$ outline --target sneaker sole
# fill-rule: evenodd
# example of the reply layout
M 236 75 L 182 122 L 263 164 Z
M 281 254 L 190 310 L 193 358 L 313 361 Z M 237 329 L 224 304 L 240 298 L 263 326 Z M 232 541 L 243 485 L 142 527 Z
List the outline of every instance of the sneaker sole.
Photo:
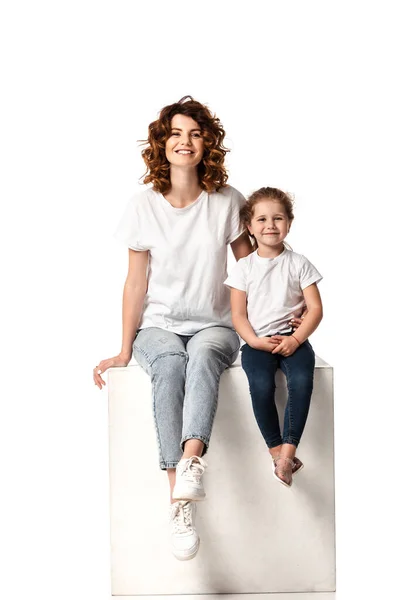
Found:
M 180 561 L 185 561 L 193 559 L 196 556 L 199 549 L 200 543 L 200 537 L 198 543 L 198 544 L 195 550 L 192 554 L 186 555 L 180 555 L 178 554 L 173 551 L 173 554 L 176 559 Z
M 176 489 L 176 486 L 173 491 L 172 498 L 175 500 L 181 500 L 192 501 L 197 502 L 202 501 L 205 499 L 206 495 L 204 492 L 199 494 L 195 495 L 189 491 L 190 490 L 184 488 L 180 488 Z

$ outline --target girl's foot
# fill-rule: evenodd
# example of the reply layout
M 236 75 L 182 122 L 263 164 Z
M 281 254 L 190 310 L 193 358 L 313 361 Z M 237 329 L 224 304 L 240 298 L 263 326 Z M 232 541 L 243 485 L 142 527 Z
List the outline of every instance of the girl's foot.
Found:
M 296 457 L 294 457 L 293 460 L 294 466 L 292 470 L 292 475 L 293 475 L 305 467 L 301 460 Z M 275 470 L 275 466 L 274 461 L 275 458 L 279 458 L 279 455 L 274 457 L 271 454 L 271 458 L 273 463 L 273 471 Z
M 287 487 L 291 487 L 292 483 L 292 476 L 295 466 L 295 462 L 289 458 L 283 457 L 278 456 L 278 457 L 273 458 L 273 474 L 276 479 L 281 483 Z
M 293 460 L 294 466 L 292 470 L 292 474 L 294 475 L 297 472 L 304 468 L 304 465 L 301 460 L 300 460 L 296 457 L 294 457 Z

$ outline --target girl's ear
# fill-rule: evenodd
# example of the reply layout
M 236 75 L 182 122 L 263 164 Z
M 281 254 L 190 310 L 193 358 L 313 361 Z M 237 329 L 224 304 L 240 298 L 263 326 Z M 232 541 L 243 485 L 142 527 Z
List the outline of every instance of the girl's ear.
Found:
M 250 235 L 254 235 L 253 234 L 252 228 L 250 224 L 248 224 L 247 227 L 248 230 Z

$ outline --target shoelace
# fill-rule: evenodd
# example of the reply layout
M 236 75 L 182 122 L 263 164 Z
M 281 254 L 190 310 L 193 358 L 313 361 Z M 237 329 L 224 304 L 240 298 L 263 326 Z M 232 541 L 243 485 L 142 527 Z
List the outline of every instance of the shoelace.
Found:
M 192 522 L 192 513 L 190 505 L 190 502 L 179 502 L 174 503 L 171 508 L 171 519 L 173 523 L 173 527 L 174 533 L 178 533 L 178 534 L 191 532 L 193 527 Z
M 183 475 L 188 478 L 197 483 L 199 483 L 201 477 L 205 471 L 206 463 L 200 458 L 191 457 L 186 463 L 182 472 L 182 476 Z

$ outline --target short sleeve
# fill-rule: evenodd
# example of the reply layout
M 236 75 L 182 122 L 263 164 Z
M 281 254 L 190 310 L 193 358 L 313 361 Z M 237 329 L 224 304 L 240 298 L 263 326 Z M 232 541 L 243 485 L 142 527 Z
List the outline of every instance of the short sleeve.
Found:
M 232 272 L 224 282 L 224 284 L 232 288 L 237 289 L 241 291 L 247 291 L 247 279 L 245 267 L 243 260 L 244 259 L 240 259 L 233 269 Z
M 246 229 L 241 225 L 239 217 L 239 211 L 246 201 L 243 195 L 239 191 L 234 188 L 230 188 L 231 194 L 231 199 L 230 213 L 229 218 L 227 222 L 226 235 L 226 245 L 230 244 L 238 238 Z
M 114 237 L 119 241 L 131 249 L 138 251 L 147 251 L 149 248 L 145 246 L 141 240 L 144 231 L 143 224 L 143 217 L 140 204 L 136 195 L 128 201 L 124 212 L 115 232 L 114 233 Z
M 322 280 L 322 276 L 311 262 L 306 258 L 302 255 L 302 263 L 301 261 L 299 276 L 301 289 L 303 290 L 307 287 Z

